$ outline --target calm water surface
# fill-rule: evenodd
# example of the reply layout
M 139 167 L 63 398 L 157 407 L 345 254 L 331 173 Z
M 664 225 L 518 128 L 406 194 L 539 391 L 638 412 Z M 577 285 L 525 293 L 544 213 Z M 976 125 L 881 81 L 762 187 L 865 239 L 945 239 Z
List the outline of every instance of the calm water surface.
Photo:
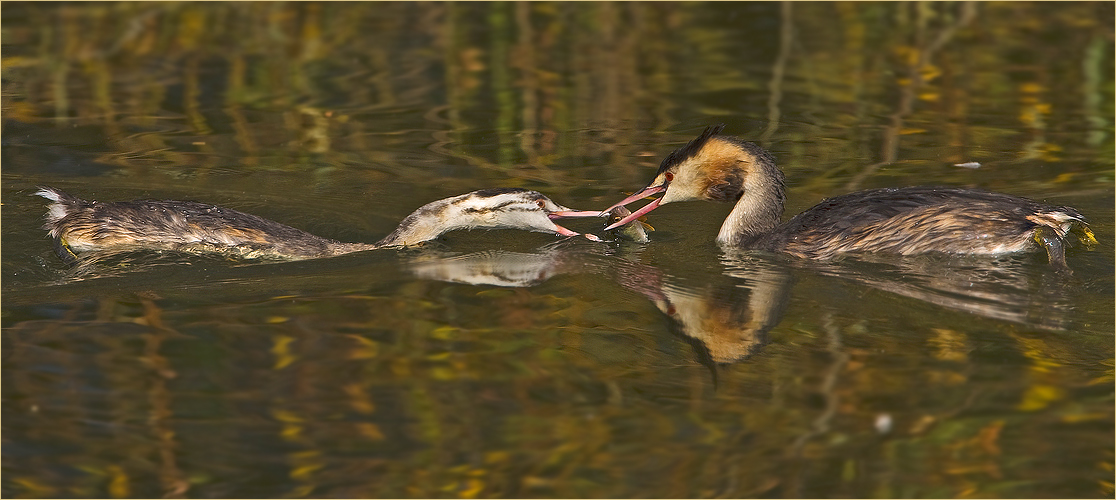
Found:
M 2 187 L 3 497 L 1111 497 L 1113 493 L 1113 6 L 1105 3 L 998 4 L 754 3 L 23 4 L 3 3 Z M 865 188 L 929 184 L 979 187 L 1076 207 L 1090 218 L 1100 246 L 1069 251 L 1073 276 L 1053 274 L 1041 254 L 982 259 L 931 257 L 810 263 L 766 255 L 724 255 L 711 240 L 730 207 L 707 203 L 672 204 L 651 214 L 651 244 L 595 243 L 513 231 L 454 232 L 422 248 L 289 263 L 233 261 L 215 257 L 136 253 L 64 267 L 40 228 L 46 202 L 30 195 L 44 183 L 92 200 L 191 199 L 244 210 L 335 239 L 373 242 L 425 202 L 486 187 L 527 187 L 577 209 L 600 209 L 648 183 L 662 157 L 712 123 L 769 148 L 788 175 L 788 217 L 827 197 Z M 603 220 L 576 220 L 566 226 L 599 234 Z

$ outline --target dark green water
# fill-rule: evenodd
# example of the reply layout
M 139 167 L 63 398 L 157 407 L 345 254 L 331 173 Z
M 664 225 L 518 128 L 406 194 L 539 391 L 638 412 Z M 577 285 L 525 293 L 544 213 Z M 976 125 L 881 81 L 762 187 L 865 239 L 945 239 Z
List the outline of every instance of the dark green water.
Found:
M 1113 496 L 1114 237 L 1113 10 L 1112 3 L 645 3 L 5 4 L 2 8 L 2 437 L 3 497 L 1107 497 Z M 30 193 L 44 183 L 92 200 L 191 199 L 243 210 L 339 240 L 374 242 L 423 203 L 485 187 L 528 187 L 576 209 L 600 209 L 648 183 L 665 155 L 714 123 L 770 149 L 788 176 L 788 217 L 827 197 L 865 188 L 930 184 L 979 187 L 1076 207 L 1089 217 L 1100 244 L 1094 251 L 1070 250 L 1071 278 L 1053 273 L 1040 254 L 983 259 L 933 257 L 817 265 L 764 255 L 724 256 L 712 240 L 729 207 L 706 203 L 671 204 L 651 213 L 651 244 L 601 244 L 512 231 L 454 232 L 419 250 L 370 252 L 292 263 L 254 263 L 210 257 L 138 253 L 71 270 L 62 265 L 40 227 L 46 202 Z M 579 220 L 566 226 L 599 234 L 601 220 Z

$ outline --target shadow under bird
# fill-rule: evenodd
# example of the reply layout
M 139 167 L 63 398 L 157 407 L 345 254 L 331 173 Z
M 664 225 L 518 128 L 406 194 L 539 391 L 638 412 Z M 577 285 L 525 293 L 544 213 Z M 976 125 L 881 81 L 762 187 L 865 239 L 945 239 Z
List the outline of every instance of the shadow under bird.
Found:
M 1066 271 L 1065 247 L 1079 242 L 1089 247 L 1098 243 L 1085 218 L 1073 207 L 1048 205 L 1024 198 L 979 190 L 950 187 L 905 187 L 859 191 L 828 199 L 781 224 L 785 198 L 784 176 L 771 154 L 752 143 L 720 134 L 725 125 L 706 128 L 700 136 L 665 157 L 652 183 L 600 214 L 660 192 L 663 196 L 605 228 L 610 229 L 626 224 L 664 204 L 681 201 L 702 200 L 736 203 L 715 239 L 723 247 L 783 253 L 806 259 L 831 259 L 844 253 L 882 253 L 909 255 L 928 253 L 995 255 L 1045 249 L 1051 265 Z
M 518 229 L 567 236 L 582 235 L 554 223 L 559 218 L 597 216 L 597 211 L 575 211 L 557 204 L 537 191 L 517 188 L 484 189 L 428 203 L 404 218 L 394 231 L 376 243 L 347 243 L 321 237 L 265 218 L 226 208 L 192 201 L 154 200 L 103 202 L 82 200 L 51 187 L 41 187 L 35 194 L 51 200 L 44 226 L 54 240 L 56 251 L 63 260 L 73 263 L 78 253 L 97 251 L 142 250 L 165 250 L 195 253 L 217 253 L 246 258 L 294 260 L 336 256 L 361 251 L 409 246 L 433 239 L 446 232 L 461 229 L 486 228 Z M 597 240 L 592 234 L 584 234 L 586 238 Z

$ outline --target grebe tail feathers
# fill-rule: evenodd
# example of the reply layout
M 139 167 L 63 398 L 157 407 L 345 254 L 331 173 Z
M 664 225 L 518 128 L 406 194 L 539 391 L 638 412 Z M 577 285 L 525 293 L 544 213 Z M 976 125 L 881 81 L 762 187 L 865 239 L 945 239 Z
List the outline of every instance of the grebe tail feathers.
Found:
M 757 145 L 739 139 L 719 136 L 722 126 L 708 127 L 700 136 L 666 157 L 651 184 L 614 206 L 628 204 L 649 195 L 662 193 L 661 197 L 608 227 L 624 225 L 664 204 L 676 201 L 697 200 L 732 202 L 736 204 L 719 231 L 717 240 L 723 247 L 764 250 L 791 254 L 799 257 L 825 259 L 849 252 L 876 252 L 906 255 L 931 252 L 990 255 L 1045 249 L 1053 266 L 1064 267 L 1064 250 L 1068 235 L 1089 246 L 1097 242 L 1082 214 L 1069 207 L 1052 206 L 1015 196 L 971 189 L 936 187 L 889 188 L 849 193 L 826 200 L 780 225 L 785 197 L 784 178 L 773 157 Z

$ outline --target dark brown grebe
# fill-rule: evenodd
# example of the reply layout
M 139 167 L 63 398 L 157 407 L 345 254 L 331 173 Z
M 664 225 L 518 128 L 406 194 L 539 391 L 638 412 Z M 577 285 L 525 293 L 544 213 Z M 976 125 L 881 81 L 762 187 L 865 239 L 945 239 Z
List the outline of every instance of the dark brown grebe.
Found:
M 375 244 L 347 243 L 321 237 L 257 216 L 221 207 L 189 201 L 163 201 L 149 200 L 118 202 L 85 201 L 50 187 L 41 187 L 36 194 L 52 201 L 43 226 L 55 240 L 57 252 L 64 260 L 73 261 L 77 253 L 102 250 L 167 250 L 197 253 L 219 253 L 242 257 L 293 260 L 334 256 L 360 251 L 412 245 L 433 239 L 446 232 L 458 229 L 487 228 L 519 229 L 568 236 L 581 234 L 553 223 L 555 218 L 596 216 L 597 212 L 578 212 L 559 205 L 537 191 L 515 188 L 487 189 L 428 203 L 406 217 L 392 233 Z
M 785 198 L 784 176 L 771 154 L 751 142 L 719 135 L 724 125 L 709 127 L 697 138 L 664 159 L 652 184 L 613 206 L 621 206 L 662 191 L 664 195 L 607 228 L 627 223 L 666 203 L 693 200 L 707 200 L 737 203 L 718 232 L 717 240 L 722 246 L 786 253 L 801 258 L 828 259 L 848 252 L 875 252 L 909 255 L 933 252 L 994 255 L 1045 248 L 1052 266 L 1066 268 L 1064 252 L 1069 234 L 1088 246 L 1097 242 L 1084 217 L 1072 207 L 1046 205 L 1024 198 L 977 190 L 946 187 L 887 188 L 855 192 L 831 198 L 780 224 Z

